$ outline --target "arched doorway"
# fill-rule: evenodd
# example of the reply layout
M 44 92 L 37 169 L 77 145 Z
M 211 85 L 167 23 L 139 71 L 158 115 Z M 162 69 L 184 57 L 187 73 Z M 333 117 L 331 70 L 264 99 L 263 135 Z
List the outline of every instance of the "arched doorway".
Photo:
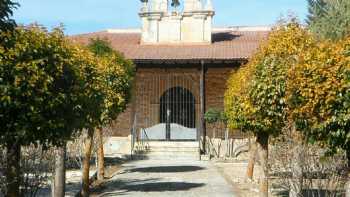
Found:
M 170 140 L 171 136 L 176 136 L 176 134 L 171 135 L 171 132 L 177 132 L 175 131 L 171 131 L 171 125 L 180 125 L 187 128 L 196 128 L 196 109 L 195 98 L 193 94 L 187 89 L 182 87 L 172 87 L 164 92 L 160 99 L 160 118 L 159 116 L 160 123 L 166 123 L 166 136 L 167 140 Z M 179 135 L 178 138 L 182 138 Z

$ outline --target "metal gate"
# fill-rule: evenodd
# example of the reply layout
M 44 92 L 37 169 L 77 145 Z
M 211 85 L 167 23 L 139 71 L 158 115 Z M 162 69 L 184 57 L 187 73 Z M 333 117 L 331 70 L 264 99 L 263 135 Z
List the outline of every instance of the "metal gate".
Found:
M 144 140 L 171 141 L 194 141 L 198 139 L 199 111 L 199 85 L 197 77 L 194 73 L 184 73 L 154 72 L 156 73 L 141 74 L 137 77 L 135 110 L 136 116 L 135 127 L 139 139 Z

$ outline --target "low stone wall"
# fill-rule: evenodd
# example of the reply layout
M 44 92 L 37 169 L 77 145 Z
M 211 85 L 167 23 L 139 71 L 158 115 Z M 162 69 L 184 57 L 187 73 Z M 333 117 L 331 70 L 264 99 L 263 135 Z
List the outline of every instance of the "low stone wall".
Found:
M 210 158 L 218 158 L 222 159 L 229 158 L 239 159 L 243 159 L 242 156 L 245 158 L 247 153 L 249 149 L 250 144 L 250 140 L 247 138 L 241 139 L 227 138 L 229 139 L 213 138 L 207 137 L 206 142 L 206 154 L 210 156 Z
M 131 135 L 127 137 L 111 137 L 107 138 L 105 143 L 104 144 L 104 153 L 106 157 L 118 157 L 122 158 L 129 157 L 131 154 Z

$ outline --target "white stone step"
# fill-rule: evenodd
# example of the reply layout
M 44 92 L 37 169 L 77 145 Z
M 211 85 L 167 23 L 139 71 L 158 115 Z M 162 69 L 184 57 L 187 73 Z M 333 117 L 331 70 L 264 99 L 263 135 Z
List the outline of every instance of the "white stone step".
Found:
M 157 142 L 151 141 L 153 142 L 147 142 L 142 145 L 147 145 L 147 150 L 142 152 L 136 152 L 136 157 L 144 159 L 157 160 L 169 159 L 172 160 L 198 160 L 200 159 L 200 155 L 199 142 Z M 140 150 L 144 150 L 141 147 Z
M 154 147 L 152 146 L 147 150 L 152 151 L 169 152 L 195 152 L 199 150 L 199 148 L 197 147 Z
M 133 155 L 137 158 L 153 160 L 191 160 L 195 161 L 200 160 L 200 156 L 199 152 L 164 152 L 150 151 L 150 152 L 139 154 Z
M 195 141 L 184 142 L 174 141 L 163 141 L 165 142 L 159 141 L 151 141 L 147 142 L 144 143 L 148 144 L 151 147 L 180 147 L 195 148 L 199 148 L 199 142 Z
M 200 160 L 200 156 L 199 152 L 193 153 L 179 153 L 181 152 L 175 153 L 168 153 L 170 154 L 163 152 L 150 152 L 144 155 L 145 159 L 154 160 L 183 160 L 181 161 L 187 160 L 191 160 L 196 161 Z

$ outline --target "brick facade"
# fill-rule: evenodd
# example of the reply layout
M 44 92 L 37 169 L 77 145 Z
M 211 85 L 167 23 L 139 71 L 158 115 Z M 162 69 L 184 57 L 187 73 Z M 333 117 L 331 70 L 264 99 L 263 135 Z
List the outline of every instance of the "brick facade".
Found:
M 131 130 L 134 120 L 134 115 L 136 112 L 136 121 L 139 128 L 147 128 L 159 123 L 160 96 L 169 88 L 179 86 L 185 88 L 191 92 L 195 98 L 196 114 L 196 121 L 197 129 L 199 124 L 200 110 L 199 86 L 200 84 L 200 70 L 197 68 L 137 68 L 136 82 L 132 101 L 124 113 L 120 114 L 118 118 L 113 125 L 113 136 L 124 137 L 130 135 Z M 223 110 L 224 106 L 224 93 L 226 89 L 226 83 L 228 78 L 234 67 L 224 67 L 216 68 L 208 67 L 206 74 L 205 86 L 206 104 L 206 109 L 213 108 Z M 212 136 L 211 126 L 207 124 L 207 134 Z
M 226 84 L 230 74 L 232 72 L 233 68 L 210 68 L 207 70 L 206 77 L 206 84 L 205 88 L 206 98 L 206 109 L 213 108 L 220 110 L 224 110 L 224 102 L 223 104 L 224 98 L 224 94 L 226 90 Z

